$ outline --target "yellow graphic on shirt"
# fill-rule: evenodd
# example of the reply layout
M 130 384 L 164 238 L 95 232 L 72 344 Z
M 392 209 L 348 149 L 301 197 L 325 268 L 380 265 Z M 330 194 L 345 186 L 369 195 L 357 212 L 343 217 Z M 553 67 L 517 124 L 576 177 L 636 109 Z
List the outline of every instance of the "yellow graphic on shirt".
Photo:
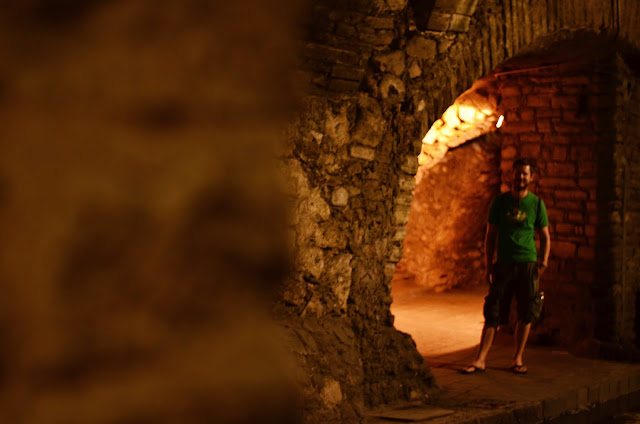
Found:
M 526 212 L 523 211 L 516 207 L 515 206 L 512 210 L 507 213 L 507 216 L 514 224 L 521 225 L 523 224 L 527 216 Z

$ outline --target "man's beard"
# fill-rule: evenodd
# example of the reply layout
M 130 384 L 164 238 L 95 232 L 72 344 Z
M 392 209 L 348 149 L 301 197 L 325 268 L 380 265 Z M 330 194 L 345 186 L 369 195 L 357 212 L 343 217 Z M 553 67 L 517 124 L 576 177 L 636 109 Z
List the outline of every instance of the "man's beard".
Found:
M 527 185 L 530 185 L 522 180 L 515 180 L 514 183 L 514 187 L 519 190 L 524 190 L 529 186 Z

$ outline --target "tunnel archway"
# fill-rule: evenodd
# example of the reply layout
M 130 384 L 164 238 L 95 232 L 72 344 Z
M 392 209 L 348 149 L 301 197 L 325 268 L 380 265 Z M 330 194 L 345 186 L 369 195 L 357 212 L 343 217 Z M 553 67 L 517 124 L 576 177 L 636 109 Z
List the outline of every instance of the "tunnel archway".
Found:
M 624 39 L 637 46 L 637 3 L 625 0 L 606 5 L 589 1 L 577 9 L 556 1 L 522 5 L 509 2 L 465 2 L 471 9 L 444 10 L 438 1 L 429 17 L 423 16 L 422 26 L 415 25 L 415 12 L 402 1 L 382 1 L 321 5 L 313 8 L 314 29 L 304 41 L 304 56 L 301 61 L 301 80 L 309 90 L 302 110 L 287 137 L 285 160 L 292 171 L 293 195 L 296 199 L 295 248 L 295 274 L 283 291 L 280 310 L 296 341 L 294 349 L 308 374 L 322 373 L 322 378 L 310 380 L 308 394 L 322 406 L 308 408 L 312 416 L 319 409 L 338 417 L 344 405 L 375 405 L 400 399 L 416 399 L 435 382 L 423 365 L 410 337 L 396 330 L 391 309 L 392 278 L 397 264 L 402 258 L 402 246 L 411 209 L 421 138 L 462 92 L 502 63 L 504 73 L 527 67 L 522 53 L 538 53 L 536 66 L 544 66 L 539 55 L 556 41 L 581 38 L 576 29 L 590 29 L 599 37 L 617 37 L 616 51 Z M 562 127 L 556 151 L 540 145 L 561 129 L 553 120 L 564 116 L 544 116 L 545 133 L 532 120 L 537 106 L 531 104 L 528 112 L 511 111 L 518 123 L 504 128 L 514 142 L 501 150 L 500 185 L 513 158 L 527 150 L 554 165 L 544 170 L 553 202 L 564 202 L 562 214 L 564 238 L 555 273 L 571 283 L 551 287 L 551 293 L 560 297 L 592 300 L 593 272 L 579 267 L 589 264 L 590 246 L 571 220 L 571 206 L 598 216 L 605 213 L 590 203 L 590 191 L 578 187 L 585 199 L 560 199 L 572 190 L 558 189 L 555 178 L 565 181 L 567 169 L 577 169 L 577 158 L 566 141 L 577 124 Z M 548 308 L 543 328 L 549 342 L 569 342 L 561 337 L 580 338 L 592 329 L 589 316 L 574 318 L 583 328 L 563 330 L 560 309 Z M 534 97 L 516 84 L 502 101 L 553 101 L 543 93 Z M 349 358 L 348 367 L 334 367 L 337 352 Z M 517 56 L 521 62 L 508 66 L 504 61 Z M 336 403 L 326 393 L 343 393 Z
M 629 344 L 635 340 L 637 282 L 629 282 L 628 243 L 630 231 L 621 216 L 630 212 L 615 209 L 615 204 L 627 205 L 630 173 L 627 160 L 637 157 L 638 144 L 628 130 L 638 125 L 636 120 L 614 115 L 614 106 L 631 103 L 637 96 L 637 73 L 629 56 L 615 52 L 610 39 L 591 34 L 582 34 L 578 37 L 540 44 L 526 54 L 509 60 L 484 78 L 493 79 L 500 111 L 505 117 L 505 125 L 497 133 L 477 138 L 451 150 L 444 148 L 436 164 L 418 171 L 402 258 L 395 269 L 392 293 L 397 302 L 392 308 L 398 329 L 414 334 L 419 351 L 426 357 L 444 352 L 477 344 L 480 332 L 470 333 L 465 329 L 482 327 L 481 304 L 486 291 L 481 282 L 484 271 L 482 242 L 489 202 L 493 196 L 508 190 L 511 166 L 516 157 L 532 157 L 538 160 L 539 170 L 530 190 L 543 198 L 549 211 L 552 248 L 550 267 L 541 284 L 547 299 L 543 316 L 534 326 L 532 342 L 566 347 L 594 355 L 594 344 L 602 350 L 602 340 Z M 458 301 L 478 308 L 464 319 L 448 320 L 453 314 L 464 315 L 466 311 L 453 307 Z M 429 303 L 429 320 L 407 315 L 420 309 L 420 297 Z M 448 327 L 448 332 L 423 331 L 424 322 L 439 322 Z M 454 338 L 444 343 L 437 338 L 463 334 L 473 337 L 464 341 Z M 424 143 L 422 154 L 439 149 Z M 475 177 L 469 177 L 469 162 L 474 164 Z M 594 311 L 607 319 L 597 322 L 594 318 Z M 616 265 L 615 256 L 628 265 Z M 570 311 L 573 320 L 566 320 L 566 311 Z M 469 212 L 463 204 L 475 205 Z

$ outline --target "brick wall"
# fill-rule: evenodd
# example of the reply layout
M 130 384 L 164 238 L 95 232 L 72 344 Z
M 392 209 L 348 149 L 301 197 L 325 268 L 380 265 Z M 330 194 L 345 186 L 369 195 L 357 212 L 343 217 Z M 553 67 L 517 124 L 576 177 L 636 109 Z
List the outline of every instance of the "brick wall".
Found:
M 545 310 L 543 318 L 537 323 L 534 332 L 539 338 L 556 343 L 569 343 L 590 336 L 593 331 L 593 304 L 591 297 L 598 268 L 597 256 L 599 215 L 602 205 L 598 187 L 610 184 L 607 180 L 599 180 L 599 169 L 608 167 L 608 154 L 601 155 L 613 136 L 610 130 L 611 112 L 609 99 L 612 95 L 610 88 L 614 75 L 611 67 L 604 63 L 586 64 L 535 70 L 501 77 L 502 106 L 506 119 L 500 133 L 502 137 L 502 168 L 503 192 L 509 188 L 513 160 L 520 156 L 537 158 L 539 170 L 530 189 L 547 204 L 552 245 L 549 267 L 541 279 L 541 289 L 545 291 Z

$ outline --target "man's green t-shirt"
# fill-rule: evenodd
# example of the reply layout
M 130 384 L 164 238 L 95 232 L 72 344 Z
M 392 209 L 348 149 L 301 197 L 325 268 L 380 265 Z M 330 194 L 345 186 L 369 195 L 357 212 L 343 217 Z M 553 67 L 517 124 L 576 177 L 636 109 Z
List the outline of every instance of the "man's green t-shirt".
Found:
M 508 191 L 496 197 L 493 201 L 490 208 L 488 222 L 498 226 L 498 241 L 497 250 L 499 263 L 510 263 L 533 262 L 537 261 L 537 251 L 534 238 L 534 230 L 548 226 L 548 219 L 544 202 L 532 193 L 528 193 L 524 198 L 518 201 Z

